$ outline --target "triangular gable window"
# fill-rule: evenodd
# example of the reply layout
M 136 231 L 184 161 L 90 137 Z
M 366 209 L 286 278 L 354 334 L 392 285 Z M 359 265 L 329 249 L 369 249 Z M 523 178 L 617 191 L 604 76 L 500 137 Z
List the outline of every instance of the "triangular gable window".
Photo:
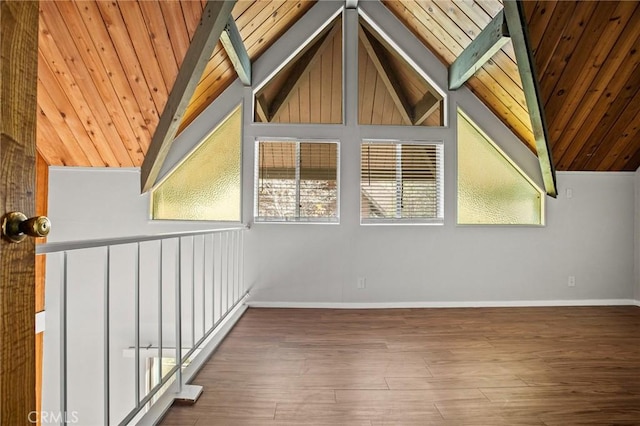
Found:
M 544 225 L 544 197 L 542 191 L 533 184 L 530 180 L 495 144 L 469 117 L 459 110 L 458 115 L 458 224 L 499 224 Z
M 157 187 L 153 189 L 151 194 L 153 219 L 225 221 L 241 221 L 241 154 L 242 108 L 238 107 L 223 120 Z
M 343 122 L 342 105 L 342 20 L 340 15 L 325 26 L 321 32 L 302 49 L 288 64 L 266 83 L 256 94 L 254 100 L 255 121 L 264 123 L 339 124 Z
M 381 34 L 377 33 L 364 19 L 360 19 L 359 27 L 358 74 L 359 125 L 395 125 L 440 126 L 444 125 L 443 107 L 444 103 L 443 96 L 390 45 Z

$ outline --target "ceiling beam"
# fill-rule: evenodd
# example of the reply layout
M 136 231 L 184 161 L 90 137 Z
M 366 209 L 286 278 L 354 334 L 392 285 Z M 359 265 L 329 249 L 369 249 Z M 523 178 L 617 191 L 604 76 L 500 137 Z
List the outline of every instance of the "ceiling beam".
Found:
M 348 9 L 357 9 L 358 5 L 358 0 L 345 0 L 345 8 Z
M 535 63 L 530 44 L 527 26 L 522 2 L 514 0 L 504 0 L 504 13 L 516 56 L 516 59 L 534 135 L 537 153 L 546 193 L 553 198 L 557 197 L 557 193 L 555 169 L 553 162 L 548 131 Z
M 379 75 L 388 91 L 404 122 L 408 125 L 413 125 L 412 114 L 412 109 L 404 94 L 395 74 L 391 73 L 387 61 L 383 62 L 384 54 L 383 50 L 377 41 L 373 39 L 373 36 L 368 35 L 365 29 L 359 24 L 359 38 L 373 63 Z
M 227 23 L 236 0 L 208 0 L 203 12 L 201 20 L 196 30 L 159 121 L 141 169 L 141 192 L 147 192 L 154 185 L 168 152 L 177 132 L 187 107 L 201 77 L 207 63 Z
M 298 87 L 303 77 L 319 59 L 326 48 L 332 43 L 334 36 L 340 28 L 336 21 L 330 29 L 303 54 L 295 63 L 289 76 L 271 104 L 268 109 L 269 113 L 268 117 L 270 121 L 278 115 L 283 108 L 288 102 L 292 94 Z
M 496 53 L 510 40 L 509 33 L 503 11 L 500 11 L 492 20 L 463 51 L 449 67 L 449 90 L 455 90 L 459 88 L 472 76 Z
M 265 100 L 263 94 L 260 95 L 255 97 L 255 103 L 256 113 L 262 122 L 265 123 L 269 122 L 269 119 L 267 113 L 267 108 L 265 104 Z
M 221 32 L 220 40 L 240 79 L 245 86 L 251 86 L 251 64 L 250 59 L 245 47 L 240 33 L 232 16 L 230 16 L 222 34 Z
M 417 104 L 414 108 L 413 113 L 414 120 L 413 125 L 421 125 L 432 113 L 436 111 L 440 104 L 440 100 L 430 92 L 427 92 Z

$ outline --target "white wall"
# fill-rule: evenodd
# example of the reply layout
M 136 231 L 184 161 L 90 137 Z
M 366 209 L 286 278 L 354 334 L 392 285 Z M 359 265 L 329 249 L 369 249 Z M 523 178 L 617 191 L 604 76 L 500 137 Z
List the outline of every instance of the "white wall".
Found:
M 445 226 L 361 226 L 351 220 L 338 226 L 306 225 L 255 225 L 247 235 L 246 278 L 256 285 L 252 300 L 262 302 L 381 302 L 427 304 L 434 302 L 549 301 L 625 299 L 633 299 L 634 265 L 633 210 L 634 174 L 558 173 L 560 196 L 555 200 L 548 199 L 547 227 L 521 227 L 455 226 L 455 211 L 447 211 Z M 445 197 L 455 198 L 454 182 L 448 181 L 445 187 Z M 346 204 L 342 216 L 358 216 L 354 206 Z M 366 289 L 356 289 L 357 277 L 366 277 Z M 567 287 L 568 275 L 576 276 L 576 287 Z M 565 188 L 572 188 L 573 198 L 565 198 Z M 343 185 L 357 185 L 357 182 L 343 182 Z
M 139 169 L 116 169 L 51 167 L 49 178 L 49 216 L 53 224 L 48 242 L 59 242 L 124 237 L 220 228 L 233 225 L 208 222 L 155 221 L 149 220 L 149 194 L 139 194 L 140 178 Z M 104 303 L 105 250 L 100 248 L 70 252 L 68 256 L 68 356 L 68 407 L 70 420 L 77 419 L 79 424 L 103 424 L 104 415 L 101 407 L 104 396 Z M 123 351 L 135 344 L 135 320 L 134 273 L 135 245 L 113 246 L 111 251 L 110 324 L 110 349 L 111 423 L 116 424 L 134 407 L 135 359 L 123 356 Z M 47 255 L 46 328 L 44 349 L 43 412 L 58 413 L 60 405 L 59 390 L 60 343 L 60 254 Z M 141 246 L 140 295 L 140 345 L 158 347 L 158 296 L 157 281 L 159 244 L 150 241 Z M 163 347 L 175 347 L 175 281 L 175 241 L 164 246 L 163 281 Z M 190 239 L 186 239 L 183 274 L 185 283 L 191 282 L 191 265 L 195 267 L 194 284 L 202 282 L 202 238 L 197 236 L 195 243 L 196 259 L 192 264 Z M 221 252 L 221 236 L 206 240 L 206 253 Z M 184 288 L 182 315 L 188 319 L 191 313 L 189 285 Z M 184 321 L 183 347 L 192 345 L 191 321 Z M 220 283 L 222 276 L 215 275 L 215 292 L 227 297 Z M 145 359 L 143 355 L 140 367 L 142 397 L 144 393 Z M 214 256 L 216 272 L 221 270 L 222 257 Z M 206 268 L 207 284 L 212 278 L 210 261 Z M 214 319 L 208 306 L 207 328 Z M 202 299 L 201 286 L 196 284 L 194 292 Z M 197 325 L 202 323 L 202 314 L 196 311 Z M 206 300 L 212 300 L 211 291 L 207 289 Z M 201 338 L 201 330 L 196 327 L 196 339 Z M 165 349 L 165 356 L 170 356 L 171 350 Z M 216 310 L 216 320 L 221 313 Z
M 536 182 L 542 182 L 536 157 L 466 88 L 447 93 L 449 122 L 447 127 L 423 129 L 404 126 L 360 126 L 356 123 L 358 74 L 354 59 L 357 55 L 357 31 L 352 30 L 358 18 L 354 11 L 346 10 L 344 19 L 345 73 L 345 126 L 293 126 L 245 125 L 244 166 L 244 216 L 252 217 L 254 140 L 269 135 L 298 137 L 305 130 L 310 136 L 340 139 L 341 160 L 340 181 L 341 223 L 337 225 L 281 224 L 254 224 L 246 239 L 246 281 L 253 286 L 252 299 L 255 303 L 385 303 L 427 305 L 442 302 L 467 303 L 520 301 L 524 303 L 591 300 L 627 302 L 633 297 L 634 274 L 634 240 L 632 230 L 634 221 L 634 175 L 628 174 L 558 173 L 559 199 L 547 199 L 547 227 L 508 227 L 456 226 L 456 114 L 459 106 Z M 360 226 L 359 221 L 359 144 L 363 138 L 385 138 L 413 140 L 443 140 L 445 152 L 445 226 Z M 378 28 L 404 56 L 441 88 L 447 88 L 447 69 L 379 2 L 361 2 L 360 7 L 371 24 Z M 259 84 L 271 74 L 274 67 L 286 60 L 288 52 L 306 38 L 304 29 L 312 26 L 303 22 L 296 25 L 253 65 L 255 81 Z M 251 123 L 251 94 L 249 90 L 245 95 L 245 123 Z M 302 19 L 326 7 L 325 16 L 331 15 L 330 6 L 321 2 Z M 357 289 L 357 277 L 366 277 L 366 289 Z M 576 277 L 576 286 L 570 288 L 567 284 L 569 275 Z M 565 199 L 565 188 L 573 188 L 573 198 Z
M 122 237 L 220 228 L 220 224 L 209 222 L 161 221 L 150 220 L 149 205 L 149 193 L 140 195 L 140 169 L 135 169 L 50 167 L 49 172 L 49 205 L 48 212 L 52 225 L 48 241 L 53 242 Z

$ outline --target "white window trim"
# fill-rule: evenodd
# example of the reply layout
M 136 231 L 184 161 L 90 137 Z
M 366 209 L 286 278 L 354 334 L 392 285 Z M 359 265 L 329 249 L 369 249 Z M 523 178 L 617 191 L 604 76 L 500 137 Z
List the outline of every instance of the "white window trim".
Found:
M 253 198 L 254 204 L 253 219 L 255 224 L 305 224 L 336 225 L 340 225 L 341 190 L 340 186 L 341 182 L 340 174 L 341 166 L 341 141 L 337 139 L 292 138 L 256 138 L 254 144 L 254 179 Z M 264 217 L 258 216 L 259 208 L 259 163 L 259 148 L 261 142 L 287 142 L 296 143 L 296 158 L 299 160 L 300 143 L 331 143 L 336 144 L 337 155 L 336 162 L 336 217 L 317 218 L 299 217 L 300 177 L 300 168 L 298 163 L 296 166 L 296 217 L 292 218 L 288 218 L 284 217 L 280 218 Z
M 361 194 L 362 188 L 361 171 L 359 181 L 359 197 L 360 199 L 359 206 L 360 225 L 367 226 L 376 226 L 419 225 L 444 225 L 444 189 L 445 185 L 444 180 L 444 169 L 445 165 L 444 152 L 444 140 L 402 140 L 362 139 L 360 145 L 360 152 L 362 152 L 362 146 L 366 144 L 376 144 L 376 143 L 396 145 L 396 149 L 403 145 L 434 145 L 438 147 L 440 160 L 438 170 L 438 178 L 439 184 L 437 189 L 440 202 L 438 206 L 437 218 L 382 218 L 374 219 L 362 217 L 362 198 Z M 401 158 L 396 165 L 396 179 L 401 179 Z M 362 162 L 362 154 L 360 154 L 360 169 Z M 396 209 L 398 209 L 399 203 L 396 203 Z

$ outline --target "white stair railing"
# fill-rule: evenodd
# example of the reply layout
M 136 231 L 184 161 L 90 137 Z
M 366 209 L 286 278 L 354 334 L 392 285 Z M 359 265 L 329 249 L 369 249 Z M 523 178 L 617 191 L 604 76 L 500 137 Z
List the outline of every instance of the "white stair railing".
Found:
M 37 247 L 36 255 L 47 255 L 46 324 L 44 350 L 42 407 L 40 415 L 43 424 L 69 424 L 114 425 L 136 423 L 170 386 L 175 398 L 197 398 L 200 389 L 185 384 L 190 379 L 182 375 L 189 365 L 200 365 L 210 354 L 205 350 L 213 350 L 209 344 L 225 319 L 239 310 L 247 295 L 243 279 L 243 250 L 244 234 L 248 226 L 210 231 L 64 243 L 48 243 Z

